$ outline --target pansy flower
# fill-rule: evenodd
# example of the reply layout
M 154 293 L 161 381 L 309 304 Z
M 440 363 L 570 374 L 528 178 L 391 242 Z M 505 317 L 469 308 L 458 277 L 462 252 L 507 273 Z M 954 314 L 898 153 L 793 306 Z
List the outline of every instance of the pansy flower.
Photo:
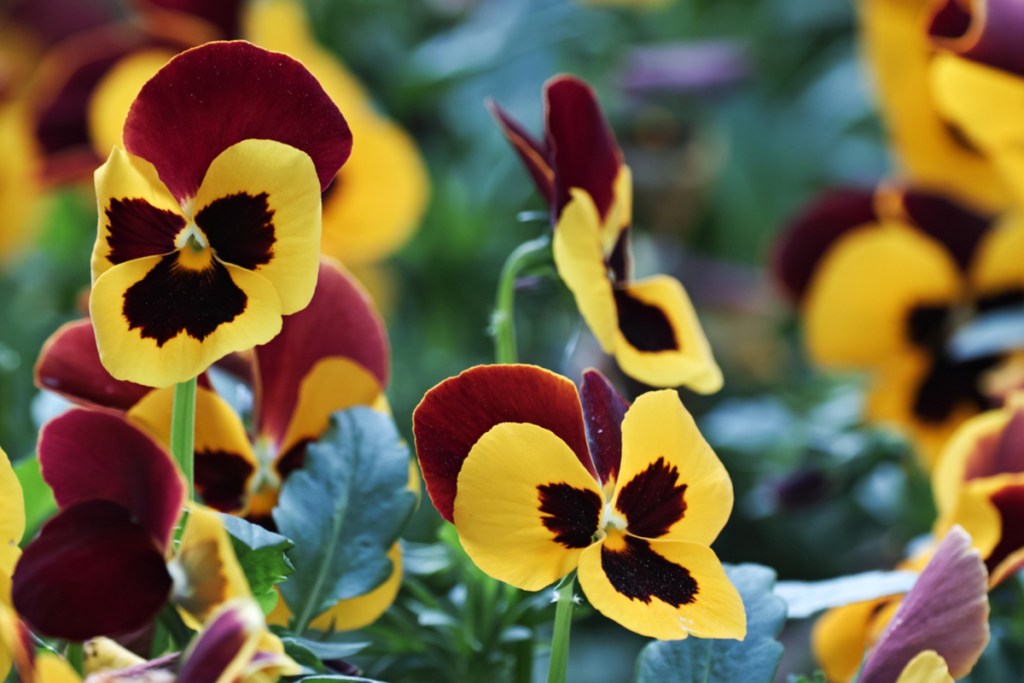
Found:
M 1020 149 L 1024 139 L 1019 122 L 1022 112 L 1021 99 L 1024 95 L 1024 50 L 1018 38 L 1024 26 L 1024 12 L 1016 0 L 978 0 L 968 3 L 957 0 L 937 0 L 931 4 L 926 26 L 931 48 L 935 54 L 929 75 L 929 83 L 940 111 L 965 140 L 989 157 L 1000 173 L 1002 181 L 1018 204 L 1024 199 L 1024 185 L 1021 181 L 1024 159 Z
M 802 312 L 805 343 L 814 362 L 830 368 L 870 370 L 872 374 L 868 405 L 869 417 L 902 425 L 916 439 L 926 463 L 932 463 L 951 432 L 965 419 L 991 406 L 985 387 L 987 375 L 999 368 L 1007 355 L 995 353 L 966 359 L 955 356 L 948 347 L 954 331 L 977 314 L 1024 302 L 1024 273 L 1016 258 L 1024 249 L 1024 225 L 1011 219 L 994 222 L 942 196 L 913 189 L 901 190 L 883 187 L 876 191 L 849 189 L 831 191 L 806 210 L 783 235 L 776 249 L 774 266 L 777 277 Z
M 73 640 L 132 632 L 148 624 L 168 600 L 173 600 L 186 618 L 201 624 L 222 602 L 249 594 L 247 584 L 227 534 L 215 513 L 194 505 L 177 550 L 172 552 L 174 529 L 186 500 L 185 485 L 170 455 L 150 437 L 118 415 L 76 408 L 47 424 L 40 434 L 39 457 L 43 478 L 51 488 L 59 510 L 24 551 L 13 575 L 12 602 L 20 617 L 37 633 Z
M 1000 583 L 1024 566 L 1024 439 L 1024 393 L 1012 395 L 1004 407 L 981 414 L 964 423 L 951 439 L 933 473 L 933 490 L 939 515 L 935 526 L 939 532 L 955 524 L 962 525 L 973 537 L 975 546 L 980 550 L 988 568 L 992 585 Z
M 860 19 L 859 34 L 865 58 L 869 66 L 880 108 L 899 168 L 898 178 L 993 210 L 1003 208 L 1008 200 L 1007 186 L 986 153 L 967 137 L 961 124 L 941 106 L 941 93 L 933 89 L 933 67 L 941 61 L 930 39 L 928 27 L 931 9 L 937 4 L 934 0 L 859 0 L 856 4 Z M 968 4 L 953 0 L 945 4 L 960 8 Z M 971 100 L 989 109 L 984 100 Z
M 710 545 L 725 524 L 732 507 L 733 493 L 730 478 L 672 389 L 643 394 L 630 407 L 600 373 L 587 371 L 580 393 L 571 381 L 533 365 L 476 366 L 428 391 L 413 415 L 416 448 L 428 493 L 443 518 L 454 523 L 467 554 L 488 575 L 524 590 L 541 590 L 576 569 L 583 592 L 596 609 L 634 632 L 663 640 L 689 636 L 742 639 L 746 630 L 743 604 Z
M 203 502 L 221 511 L 268 523 L 284 478 L 302 464 L 307 444 L 321 437 L 334 411 L 360 405 L 384 407 L 383 392 L 389 376 L 389 349 L 384 325 L 364 290 L 340 265 L 324 260 L 309 307 L 285 319 L 281 332 L 271 343 L 254 348 L 250 362 L 243 362 L 238 371 L 251 386 L 253 394 L 252 428 L 248 430 L 242 416 L 205 381 L 197 387 L 195 487 Z M 46 342 L 36 365 L 36 384 L 83 405 L 124 414 L 166 445 L 169 441 L 173 388 L 155 389 L 113 379 L 100 363 L 91 322 L 85 320 L 66 324 Z M 390 554 L 395 569 L 385 584 L 365 596 L 344 601 L 315 622 L 314 627 L 357 628 L 374 620 L 393 602 L 401 577 L 400 553 L 396 545 Z M 271 621 L 287 620 L 287 610 L 280 601 Z
M 15 564 L 20 556 L 19 544 L 25 529 L 25 513 L 23 493 L 17 477 L 5 452 L 0 448 L 0 611 L 10 606 L 11 578 Z M 0 633 L 0 680 L 4 680 L 11 667 L 11 658 L 7 648 L 3 647 L 3 637 Z
M 493 113 L 551 209 L 554 227 L 553 248 L 557 271 L 575 298 L 580 313 L 606 353 L 613 354 L 624 373 L 646 384 L 665 387 L 683 385 L 702 393 L 713 393 L 722 386 L 722 377 L 687 293 L 674 277 L 659 275 L 641 280 L 633 280 L 629 241 L 632 207 L 632 182 L 629 168 L 623 162 L 622 153 L 590 87 L 574 77 L 558 76 L 545 84 L 545 139 L 539 142 L 497 105 L 491 104 Z
M 102 360 L 113 377 L 161 388 L 192 378 L 226 354 L 269 341 L 280 331 L 281 317 L 306 307 L 316 282 L 320 227 L 320 193 L 329 184 L 352 148 L 346 121 L 314 78 L 294 59 L 241 42 L 210 43 L 177 56 L 144 86 L 129 112 L 124 131 L 125 152 L 116 147 L 96 175 L 100 227 L 93 254 L 90 311 Z

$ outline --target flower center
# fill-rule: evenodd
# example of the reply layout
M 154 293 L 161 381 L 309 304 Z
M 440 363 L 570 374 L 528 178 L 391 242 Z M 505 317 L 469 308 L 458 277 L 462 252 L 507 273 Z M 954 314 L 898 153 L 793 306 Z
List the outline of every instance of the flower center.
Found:
M 606 533 L 610 530 L 625 531 L 627 528 L 627 520 L 616 510 L 611 502 L 606 502 L 603 508 L 599 528 L 600 532 Z
M 210 247 L 207 238 L 195 223 L 191 222 L 176 236 L 175 245 L 178 250 L 178 265 L 191 270 L 203 270 L 210 266 L 213 256 L 213 251 Z

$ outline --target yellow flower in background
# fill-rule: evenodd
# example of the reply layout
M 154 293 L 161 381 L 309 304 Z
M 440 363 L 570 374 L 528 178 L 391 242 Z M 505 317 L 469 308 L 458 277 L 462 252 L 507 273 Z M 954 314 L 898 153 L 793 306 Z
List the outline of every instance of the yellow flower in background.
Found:
M 31 124 L 24 106 L 18 102 L 8 103 L 0 102 L 0 148 L 3 152 L 0 162 L 0 213 L 3 217 L 0 221 L 0 267 L 10 262 L 30 239 L 29 230 L 33 218 L 39 206 L 40 185 L 37 179 L 37 152 L 31 132 Z
M 14 566 L 21 554 L 19 545 L 25 530 L 25 514 L 23 492 L 6 453 L 0 448 L 0 619 L 4 618 L 3 610 L 10 610 L 11 600 L 11 582 Z M 5 679 L 12 665 L 11 652 L 4 642 L 9 638 L 4 625 L 0 623 L 0 681 Z
M 859 10 L 862 47 L 876 91 L 883 120 L 886 124 L 900 171 L 898 178 L 943 193 L 986 209 L 1001 209 L 1008 201 L 1007 189 L 990 160 L 965 136 L 964 132 L 940 105 L 942 92 L 933 89 L 929 73 L 942 58 L 936 56 L 928 34 L 928 26 L 936 0 L 859 0 L 856 4 Z M 977 104 L 988 109 L 988 104 L 978 98 Z

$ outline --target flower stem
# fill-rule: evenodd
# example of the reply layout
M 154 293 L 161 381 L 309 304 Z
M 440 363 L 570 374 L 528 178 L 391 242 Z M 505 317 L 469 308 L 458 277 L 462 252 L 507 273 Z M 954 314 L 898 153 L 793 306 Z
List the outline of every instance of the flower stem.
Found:
M 556 609 L 551 648 L 551 655 L 547 683 L 565 683 L 568 662 L 570 635 L 574 602 L 573 590 L 575 585 L 575 575 L 571 574 L 556 589 Z
M 491 332 L 495 340 L 495 355 L 497 363 L 516 363 L 518 359 L 515 331 L 514 304 L 516 280 L 523 270 L 543 259 L 549 258 L 550 238 L 547 234 L 519 245 L 509 256 L 502 269 L 499 281 L 496 304 L 491 323 Z
M 190 501 L 195 499 L 194 486 L 194 444 L 195 424 L 196 378 L 175 385 L 173 403 L 170 439 L 171 452 L 187 482 L 188 488 L 188 497 Z

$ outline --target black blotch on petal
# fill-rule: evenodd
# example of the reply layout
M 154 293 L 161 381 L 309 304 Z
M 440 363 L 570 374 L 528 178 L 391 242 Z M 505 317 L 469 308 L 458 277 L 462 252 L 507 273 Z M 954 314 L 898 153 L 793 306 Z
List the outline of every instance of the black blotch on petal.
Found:
M 663 311 L 659 308 L 640 301 L 632 297 L 626 291 L 615 289 L 614 294 L 620 329 L 629 343 L 640 351 L 652 352 L 678 350 L 680 346 L 670 322 Z
M 655 552 L 647 541 L 630 536 L 624 536 L 625 547 L 614 550 L 604 545 L 601 550 L 602 567 L 614 589 L 628 598 L 649 604 L 653 597 L 675 607 L 693 603 L 700 590 L 697 582 L 686 568 L 672 562 Z
M 202 229 L 220 260 L 251 270 L 272 260 L 275 239 L 275 230 L 273 222 L 274 211 L 269 207 L 267 192 L 255 196 L 244 193 L 237 193 L 216 199 L 198 212 L 195 217 L 196 224 Z
M 178 255 L 177 251 L 162 258 L 154 268 L 125 292 L 122 311 L 129 324 L 129 329 L 140 329 L 142 338 L 154 339 L 159 347 L 183 331 L 189 336 L 201 342 L 223 324 L 230 322 L 247 309 L 248 297 L 233 281 L 227 269 L 214 258 L 206 269 L 195 270 L 178 266 Z
M 679 482 L 679 472 L 677 467 L 666 462 L 663 457 L 659 457 L 656 461 L 634 477 L 621 488 L 615 507 L 625 516 L 630 533 L 639 536 L 654 538 L 665 534 L 672 525 L 684 517 L 687 506 L 684 496 L 687 486 Z
M 169 253 L 174 249 L 174 238 L 181 229 L 185 227 L 185 218 L 172 211 L 156 208 L 140 197 L 126 199 L 112 199 L 105 213 L 109 222 L 109 233 L 106 240 L 111 252 L 107 258 L 114 265 L 138 258 Z
M 195 485 L 205 504 L 215 509 L 225 512 L 230 512 L 240 509 L 244 503 L 247 481 L 255 468 L 239 454 L 222 450 L 204 450 L 196 452 L 195 463 Z
M 542 521 L 545 527 L 555 535 L 555 541 L 568 548 L 583 548 L 589 546 L 598 528 L 603 503 L 600 496 L 592 490 L 576 488 L 565 483 L 538 485 L 539 510 L 544 514 Z
M 282 479 L 286 477 L 293 471 L 300 468 L 304 465 L 305 457 L 308 445 L 314 441 L 310 438 L 303 438 L 290 447 L 286 452 L 279 456 L 276 466 L 277 471 Z
M 914 397 L 913 412 L 923 422 L 939 425 L 947 421 L 959 405 L 966 404 L 979 411 L 992 407 L 990 401 L 982 391 L 982 376 L 995 366 L 1002 360 L 997 356 L 987 356 L 966 361 L 955 361 L 943 356 L 934 360 L 931 367 L 919 385 Z
M 995 491 L 991 497 L 991 501 L 997 509 L 1002 521 L 1002 528 L 999 542 L 986 560 L 986 564 L 990 572 L 1017 550 L 1024 548 L 1024 526 L 1021 522 L 1024 517 L 1024 486 L 1016 485 L 1010 485 Z

